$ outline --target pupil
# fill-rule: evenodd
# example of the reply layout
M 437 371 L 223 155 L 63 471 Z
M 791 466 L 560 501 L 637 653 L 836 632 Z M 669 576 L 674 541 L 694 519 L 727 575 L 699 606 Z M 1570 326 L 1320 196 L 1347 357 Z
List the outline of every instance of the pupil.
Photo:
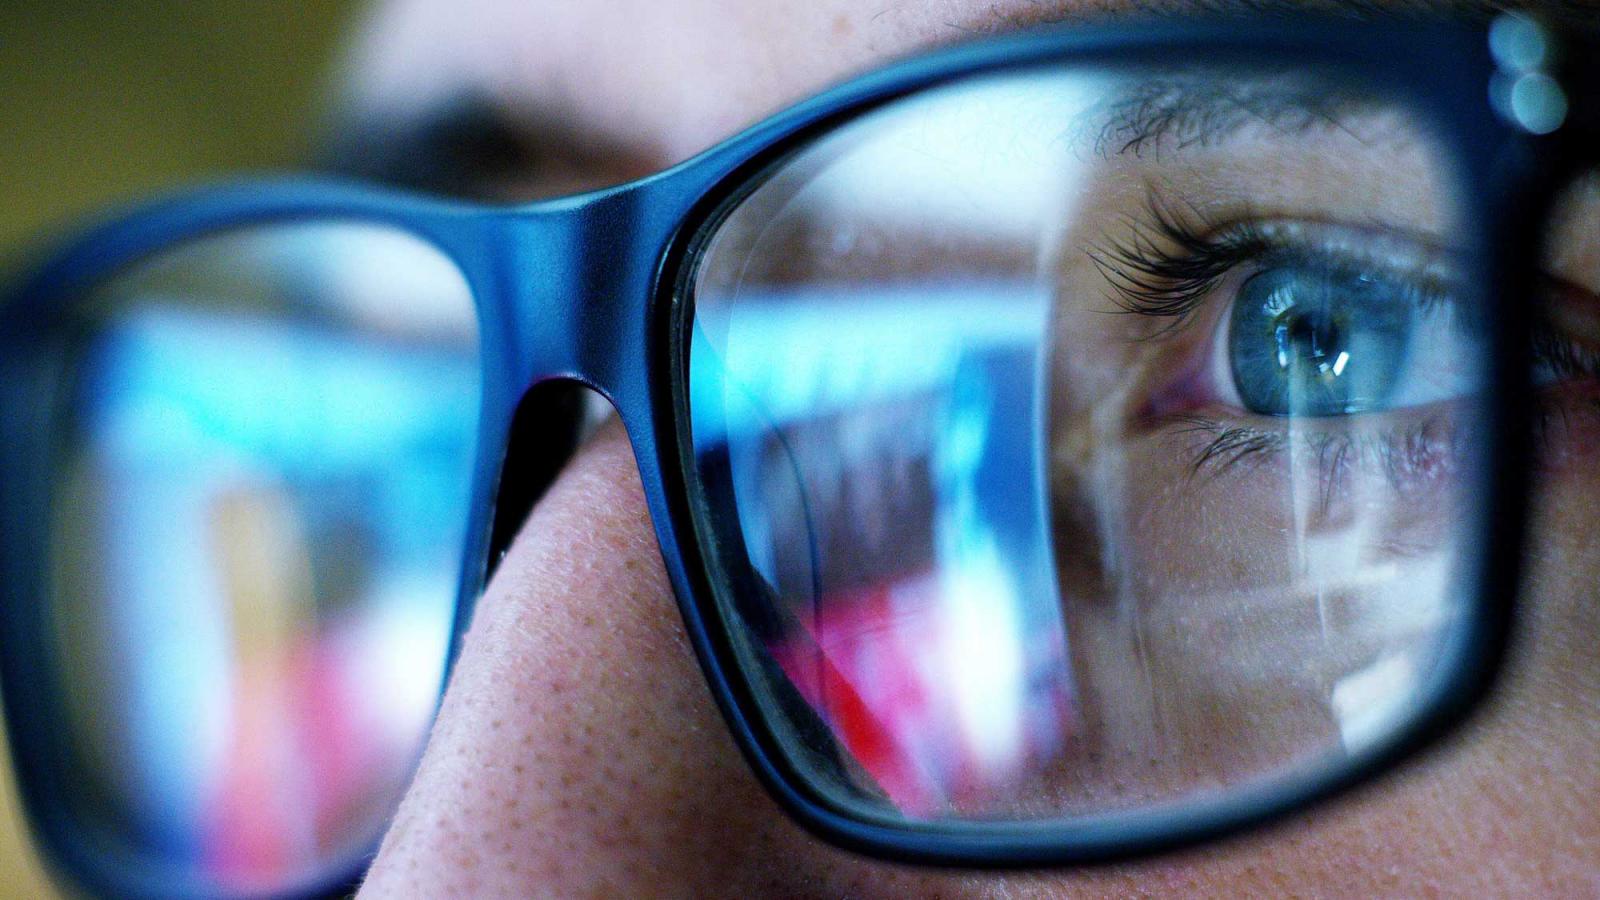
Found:
M 1291 312 L 1280 317 L 1274 330 L 1277 344 L 1277 363 L 1281 369 L 1308 365 L 1314 373 L 1324 378 L 1341 376 L 1349 354 L 1343 351 L 1344 340 L 1343 329 L 1338 321 L 1325 315 L 1296 315 Z
M 1416 291 L 1405 284 L 1306 264 L 1284 264 L 1256 273 L 1240 287 L 1227 337 L 1230 369 L 1242 404 L 1251 412 L 1280 416 L 1334 416 L 1387 408 L 1399 380 L 1405 373 L 1415 325 Z

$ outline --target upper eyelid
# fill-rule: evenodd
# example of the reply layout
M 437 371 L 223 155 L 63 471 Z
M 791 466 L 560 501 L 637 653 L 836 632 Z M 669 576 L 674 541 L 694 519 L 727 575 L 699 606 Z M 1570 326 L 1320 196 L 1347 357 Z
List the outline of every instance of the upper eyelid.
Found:
M 1440 296 L 1452 293 L 1459 282 L 1461 252 L 1423 232 L 1390 225 L 1354 225 L 1278 216 L 1266 217 L 1248 212 L 1212 223 L 1190 205 L 1187 214 L 1153 193 L 1147 204 L 1150 222 L 1130 220 L 1130 237 L 1086 249 L 1087 256 L 1111 288 L 1114 311 L 1170 320 L 1149 337 L 1165 337 L 1185 327 L 1224 277 L 1244 264 L 1270 261 L 1273 257 L 1375 268 L 1421 284 L 1425 296 Z
M 1211 222 L 1195 206 L 1179 204 L 1152 190 L 1145 202 L 1147 221 L 1128 216 L 1129 235 L 1085 248 L 1086 256 L 1108 284 L 1116 311 L 1172 320 L 1156 332 L 1159 337 L 1182 328 L 1203 299 L 1230 270 L 1270 249 L 1250 225 L 1252 218 L 1248 211 L 1226 222 Z

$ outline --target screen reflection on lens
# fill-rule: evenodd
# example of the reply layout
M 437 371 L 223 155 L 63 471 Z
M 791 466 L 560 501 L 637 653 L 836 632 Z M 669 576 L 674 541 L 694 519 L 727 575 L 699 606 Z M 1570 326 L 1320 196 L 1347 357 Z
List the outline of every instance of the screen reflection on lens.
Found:
M 462 274 L 436 249 L 399 231 L 371 225 L 306 223 L 257 227 L 205 238 L 132 266 L 82 300 L 68 337 L 70 374 L 60 398 L 63 432 L 55 468 L 53 542 L 55 649 L 67 709 L 61 779 L 71 786 L 70 814 L 108 857 L 223 893 L 278 891 L 326 877 L 370 850 L 409 776 L 442 681 L 464 541 L 481 381 L 474 307 Z
M 1391 737 L 1412 717 L 1470 596 L 1453 576 L 1471 522 L 1467 476 L 1481 440 L 1483 309 L 1460 256 L 1461 202 L 1450 155 L 1407 104 L 1340 74 L 1179 68 L 1029 71 L 963 82 L 879 109 L 784 160 L 730 210 L 705 245 L 696 274 L 689 388 L 694 443 L 708 511 L 700 523 L 732 588 L 720 599 L 776 737 L 832 802 L 891 819 L 980 822 L 1071 818 L 1213 800 L 1226 791 L 1302 777 Z

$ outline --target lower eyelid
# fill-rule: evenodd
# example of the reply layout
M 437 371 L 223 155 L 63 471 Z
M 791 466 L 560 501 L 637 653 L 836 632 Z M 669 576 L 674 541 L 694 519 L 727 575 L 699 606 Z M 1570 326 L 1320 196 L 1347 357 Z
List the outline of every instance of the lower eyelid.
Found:
M 1330 417 L 1317 419 L 1219 415 L 1217 410 L 1169 416 L 1158 426 L 1179 443 L 1169 449 L 1184 455 L 1192 475 L 1209 477 L 1237 471 L 1247 472 L 1287 453 L 1308 455 L 1286 461 L 1285 465 L 1315 464 L 1318 483 L 1326 493 L 1340 490 L 1350 467 L 1359 466 L 1382 473 L 1393 489 L 1403 495 L 1454 474 L 1459 456 L 1458 437 L 1448 404 L 1437 404 L 1419 413 L 1414 410 L 1354 417 Z

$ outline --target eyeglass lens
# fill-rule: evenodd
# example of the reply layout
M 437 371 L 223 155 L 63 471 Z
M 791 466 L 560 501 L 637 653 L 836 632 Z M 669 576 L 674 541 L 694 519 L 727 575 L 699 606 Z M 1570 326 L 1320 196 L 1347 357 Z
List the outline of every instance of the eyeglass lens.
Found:
M 1456 160 L 1425 111 L 1341 72 L 1177 66 L 1051 68 L 974 78 L 890 104 L 786 157 L 726 209 L 694 272 L 689 394 L 696 471 L 706 498 L 700 533 L 724 582 L 722 613 L 783 756 L 827 801 L 885 821 L 1049 821 L 1180 806 L 1311 774 L 1384 741 L 1418 712 L 1475 602 L 1458 566 L 1473 550 L 1487 348 Z
M 53 469 L 51 644 L 66 715 L 57 727 L 66 753 L 60 764 L 75 825 L 108 857 L 212 885 L 218 893 L 273 891 L 316 878 L 370 850 L 410 774 L 441 686 L 461 565 L 481 389 L 476 313 L 464 277 L 440 251 L 402 232 L 374 224 L 306 223 L 256 226 L 195 241 L 122 271 L 76 305 L 61 333 L 65 376 L 58 391 L 63 423 Z

